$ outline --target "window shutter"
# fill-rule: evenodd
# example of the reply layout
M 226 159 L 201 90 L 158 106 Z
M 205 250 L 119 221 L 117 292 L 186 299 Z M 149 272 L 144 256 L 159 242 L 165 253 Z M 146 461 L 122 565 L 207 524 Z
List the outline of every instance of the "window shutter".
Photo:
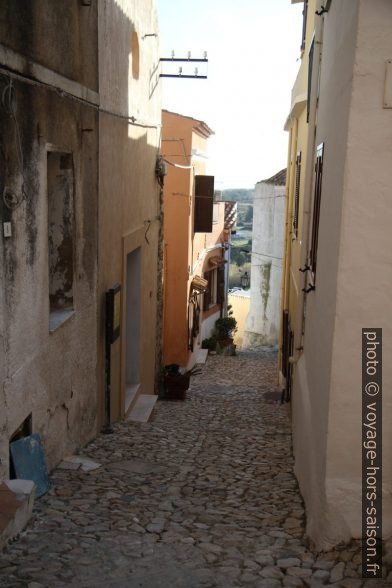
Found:
M 296 166 L 295 189 L 294 213 L 293 218 L 293 232 L 295 237 L 299 236 L 298 235 L 298 222 L 299 208 L 300 186 L 301 164 L 301 152 L 299 152 L 296 158 Z
M 310 258 L 310 262 L 309 264 L 314 277 L 316 273 L 317 259 L 318 238 L 319 228 L 321 196 L 322 182 L 323 164 L 324 142 L 317 147 L 315 169 L 315 184 L 313 208 L 312 231 Z
M 206 291 L 204 292 L 203 301 L 203 309 L 204 311 L 209 310 L 210 303 L 211 297 L 211 277 L 210 272 L 206 272 L 205 274 L 204 272 L 204 277 L 208 282 L 208 287 Z
M 214 186 L 214 176 L 196 175 L 195 178 L 195 197 L 194 220 L 194 232 L 208 233 L 212 232 L 213 218 L 213 208 Z
M 282 360 L 281 369 L 282 373 L 285 378 L 287 377 L 288 361 L 288 337 L 289 321 L 289 317 L 288 310 L 284 310 L 282 320 Z
M 218 279 L 217 288 L 217 303 L 222 305 L 224 303 L 225 297 L 225 270 L 224 266 L 218 268 L 218 272 L 217 281 Z
M 308 61 L 308 77 L 307 100 L 307 123 L 309 122 L 310 110 L 311 93 L 312 87 L 312 71 L 313 67 L 314 45 L 314 38 L 311 45 L 311 46 L 309 50 Z
M 291 397 L 292 379 L 292 365 L 289 360 L 293 353 L 294 335 L 290 325 L 290 319 L 288 310 L 283 310 L 282 333 L 282 349 L 281 370 L 284 377 L 285 377 L 286 383 L 285 389 L 282 395 L 282 400 L 290 401 Z
M 304 0 L 303 17 L 302 39 L 301 44 L 301 50 L 302 52 L 305 48 L 306 36 L 307 20 L 308 4 L 308 0 Z

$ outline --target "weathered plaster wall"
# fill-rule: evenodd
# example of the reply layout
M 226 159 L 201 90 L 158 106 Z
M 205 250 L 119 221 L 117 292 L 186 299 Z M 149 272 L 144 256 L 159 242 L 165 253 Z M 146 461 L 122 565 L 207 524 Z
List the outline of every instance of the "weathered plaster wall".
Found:
M 21 155 L 18 147 L 15 124 L 5 109 L 4 104 L 0 104 L 0 134 L 1 138 L 0 161 L 0 194 L 7 186 L 21 202 L 13 211 L 1 202 L 1 216 L 12 223 L 12 238 L 2 238 L 1 252 L 2 282 L 3 361 L 0 395 L 0 477 L 8 477 L 8 445 L 10 437 L 28 415 L 32 413 L 32 429 L 41 435 L 49 468 L 54 467 L 64 454 L 85 443 L 96 431 L 95 399 L 96 395 L 96 302 L 95 289 L 96 285 L 97 143 L 98 122 L 96 112 L 90 108 L 47 89 L 19 81 L 14 81 L 17 110 L 15 115 L 21 140 Z M 74 201 L 75 221 L 74 244 L 74 314 L 53 333 L 49 332 L 47 151 L 53 149 L 72 154 L 74 167 Z M 1 92 L 10 79 L 2 77 L 0 83 Z M 93 130 L 87 134 L 81 131 L 85 126 Z
M 96 91 L 98 87 L 97 38 L 97 2 L 92 2 L 90 6 L 83 6 L 80 0 L 47 0 L 35 0 L 31 2 L 23 0 L 0 0 L 0 37 L 1 43 L 31 60 L 82 84 L 87 87 Z M 25 74 L 31 73 L 31 68 L 26 68 Z
M 142 37 L 146 34 L 158 33 L 156 12 L 152 1 L 102 0 L 99 4 L 99 71 L 101 107 L 105 112 L 100 113 L 99 184 L 99 248 L 98 321 L 99 329 L 98 352 L 98 368 L 100 423 L 104 421 L 104 292 L 118 282 L 122 284 L 122 314 L 121 337 L 112 346 L 112 416 L 115 420 L 123 415 L 125 410 L 126 284 L 126 255 L 137 248 L 141 248 L 140 376 L 140 393 L 149 394 L 155 393 L 155 364 L 156 348 L 158 245 L 160 206 L 159 201 L 159 188 L 154 172 L 160 137 L 160 86 L 154 87 L 154 70 L 159 62 L 158 37 Z M 138 35 L 139 63 L 136 69 L 135 58 L 134 32 Z M 133 125 L 126 117 L 135 117 L 142 126 Z
M 256 184 L 253 211 L 252 251 L 251 272 L 250 309 L 246 322 L 243 345 L 246 347 L 256 345 L 269 345 L 273 346 L 277 344 L 280 320 L 280 295 L 282 272 L 282 263 L 284 239 L 285 213 L 285 187 L 260 182 Z

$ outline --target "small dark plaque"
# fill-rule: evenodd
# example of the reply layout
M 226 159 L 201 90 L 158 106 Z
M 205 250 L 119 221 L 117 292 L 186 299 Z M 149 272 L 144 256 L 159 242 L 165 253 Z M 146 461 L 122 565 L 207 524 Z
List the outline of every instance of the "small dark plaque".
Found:
M 121 284 L 117 284 L 106 292 L 106 328 L 107 338 L 109 343 L 114 343 L 120 335 L 121 311 Z

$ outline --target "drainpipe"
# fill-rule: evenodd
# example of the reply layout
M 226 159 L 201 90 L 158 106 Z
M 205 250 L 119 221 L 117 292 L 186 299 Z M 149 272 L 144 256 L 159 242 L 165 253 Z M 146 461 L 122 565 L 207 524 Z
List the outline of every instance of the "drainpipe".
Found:
M 314 49 L 312 75 L 312 87 L 316 89 L 312 94 L 310 103 L 309 116 L 309 127 L 307 147 L 307 156 L 305 172 L 304 209 L 304 216 L 303 220 L 304 230 L 302 237 L 303 241 L 300 254 L 300 267 L 304 267 L 308 260 L 308 254 L 311 226 L 311 215 L 313 199 L 313 187 L 317 121 L 317 114 L 319 83 L 319 78 L 322 54 L 322 44 L 323 36 L 324 16 L 315 15 Z M 304 320 L 304 307 L 305 295 L 302 289 L 306 286 L 308 274 L 305 272 L 301 273 L 297 313 L 294 334 L 294 356 L 290 358 L 292 363 L 296 363 L 301 355 L 303 348 Z M 316 0 L 316 10 L 322 12 L 322 4 L 325 4 L 324 0 Z

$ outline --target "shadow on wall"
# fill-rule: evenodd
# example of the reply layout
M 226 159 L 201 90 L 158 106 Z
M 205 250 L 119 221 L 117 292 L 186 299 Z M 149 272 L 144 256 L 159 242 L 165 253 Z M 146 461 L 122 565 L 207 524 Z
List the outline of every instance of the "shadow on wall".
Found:
M 141 355 L 149 361 L 153 372 L 155 346 L 157 231 L 158 191 L 154 173 L 159 132 L 129 126 L 127 119 L 99 113 L 94 105 L 77 101 L 44 86 L 28 84 L 18 79 L 13 82 L 17 110 L 15 115 L 18 125 L 17 130 L 12 117 L 2 106 L 0 112 L 0 194 L 7 185 L 17 198 L 22 194 L 20 205 L 11 208 L 0 202 L 2 219 L 12 222 L 12 237 L 0 242 L 1 274 L 4 291 L 0 309 L 2 346 L 6 351 L 0 359 L 0 406 L 12 406 L 12 411 L 0 410 L 0 477 L 7 477 L 9 440 L 28 415 L 32 414 L 32 431 L 41 434 L 49 468 L 54 467 L 64 454 L 87 442 L 97 432 L 97 376 L 100 387 L 98 408 L 103 405 L 103 337 L 104 333 L 103 292 L 114 283 L 122 280 L 122 236 L 138 226 L 145 227 L 145 265 L 150 268 L 143 284 L 144 325 L 145 336 L 141 338 Z M 85 7 L 79 2 L 40 0 L 33 2 L 0 0 L 0 41 L 29 58 L 94 91 L 98 90 L 97 19 L 97 2 Z M 71 153 L 74 173 L 74 233 L 73 252 L 67 271 L 73 266 L 72 303 L 75 315 L 61 326 L 61 333 L 49 334 L 47 175 L 48 152 L 53 147 L 66 156 L 59 159 L 59 167 L 64 170 L 67 157 Z M 134 26 L 114 0 L 106 0 L 102 5 L 111 27 L 118 27 L 118 32 L 107 39 L 109 48 L 102 76 L 106 86 L 106 103 L 109 95 L 114 101 L 109 109 L 123 115 L 128 112 L 128 83 L 131 43 Z M 140 50 L 139 79 L 131 81 L 144 87 L 145 104 L 157 100 L 157 93 L 148 98 L 150 76 L 154 63 L 146 70 L 147 85 L 143 85 L 143 55 Z M 120 348 L 113 351 L 113 394 L 119 404 Z M 0 98 L 10 78 L 0 74 Z M 97 257 L 101 271 L 97 297 Z M 99 234 L 97 234 L 98 202 L 100 207 Z
M 143 123 L 153 126 L 160 123 L 161 112 L 158 89 L 151 89 L 159 57 L 156 38 L 150 36 L 143 41 L 143 33 L 152 32 L 150 11 L 145 8 L 145 0 L 129 4 L 140 5 L 139 24 L 140 30 L 135 30 L 135 24 L 116 3 L 107 1 L 100 6 L 102 22 L 99 42 L 101 59 L 100 68 L 100 93 L 102 108 L 123 116 L 114 116 L 106 112 L 100 112 L 99 191 L 99 293 L 98 304 L 99 336 L 98 359 L 99 419 L 101 426 L 105 421 L 104 401 L 105 397 L 105 292 L 117 283 L 122 285 L 123 322 L 120 337 L 111 345 L 111 416 L 114 421 L 124 416 L 125 402 L 122 388 L 128 386 L 127 373 L 137 374 L 137 382 L 131 382 L 144 393 L 153 393 L 156 357 L 160 351 L 155 346 L 161 323 L 161 297 L 157 304 L 158 276 L 162 276 L 162 258 L 159 246 L 160 192 L 154 173 L 159 145 L 159 128 L 144 128 Z M 139 268 L 133 280 L 129 279 L 130 266 L 125 261 L 136 249 L 140 252 Z M 124 251 L 126 236 L 140 234 L 130 250 Z M 127 120 L 126 116 L 142 118 L 140 127 Z M 127 296 L 127 283 L 133 285 Z

